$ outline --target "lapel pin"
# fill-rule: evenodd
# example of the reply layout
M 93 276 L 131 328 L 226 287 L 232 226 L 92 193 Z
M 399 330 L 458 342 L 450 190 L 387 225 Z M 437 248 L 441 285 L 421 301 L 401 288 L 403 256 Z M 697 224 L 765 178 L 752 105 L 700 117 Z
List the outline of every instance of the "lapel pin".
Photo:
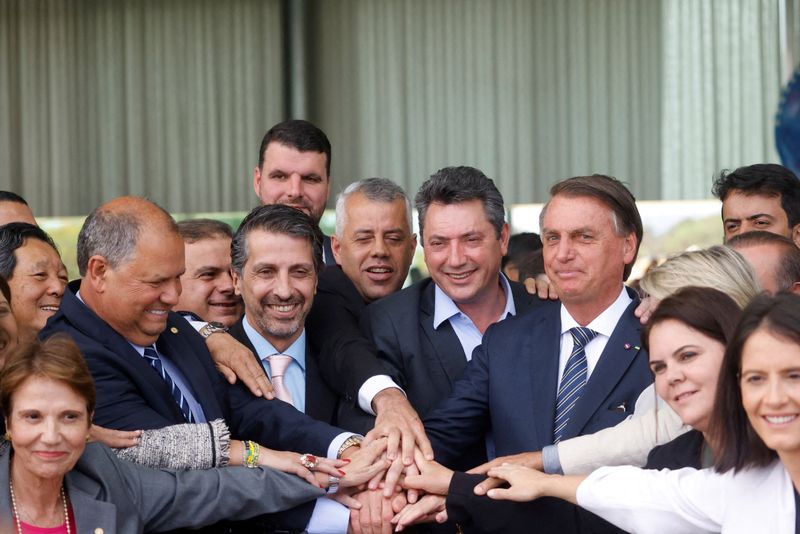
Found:
M 177 334 L 178 332 L 178 328 L 173 326 L 170 330 L 172 332 L 170 333 Z
M 634 349 L 638 351 L 641 348 L 638 346 L 632 345 L 629 343 L 625 343 L 624 345 L 624 349 L 627 350 Z

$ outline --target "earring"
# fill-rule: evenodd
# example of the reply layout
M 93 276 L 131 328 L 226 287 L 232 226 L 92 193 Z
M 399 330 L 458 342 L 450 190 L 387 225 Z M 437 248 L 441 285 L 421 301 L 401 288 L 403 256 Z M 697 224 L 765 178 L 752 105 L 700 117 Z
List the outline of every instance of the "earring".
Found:
M 11 436 L 9 432 L 7 430 L 3 436 L 3 437 L 6 441 L 10 441 L 11 440 Z
M 88 443 L 92 442 L 91 441 L 91 435 L 89 434 L 88 433 L 85 439 L 85 442 Z

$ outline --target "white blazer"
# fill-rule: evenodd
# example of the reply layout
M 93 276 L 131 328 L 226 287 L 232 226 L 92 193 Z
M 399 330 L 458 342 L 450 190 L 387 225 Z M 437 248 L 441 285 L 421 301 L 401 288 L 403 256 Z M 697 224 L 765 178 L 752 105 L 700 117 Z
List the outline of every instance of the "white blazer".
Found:
M 709 469 L 699 470 L 688 468 L 677 470 L 644 470 L 633 467 L 608 467 L 597 470 L 581 483 L 577 492 L 578 504 L 627 531 L 638 534 L 663 533 L 670 534 L 720 532 L 727 534 L 750 534 L 754 533 L 791 534 L 795 533 L 795 506 L 793 486 L 788 474 L 781 463 L 777 460 L 767 467 L 732 473 L 718 474 Z

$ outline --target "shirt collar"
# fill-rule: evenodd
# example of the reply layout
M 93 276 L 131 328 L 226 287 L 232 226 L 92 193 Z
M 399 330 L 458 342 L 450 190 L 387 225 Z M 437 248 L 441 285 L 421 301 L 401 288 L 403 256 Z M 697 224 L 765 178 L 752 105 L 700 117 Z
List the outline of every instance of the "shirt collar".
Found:
M 586 326 L 587 327 L 606 337 L 610 337 L 620 319 L 629 305 L 633 300 L 628 294 L 624 285 L 623 285 L 617 299 L 599 315 Z M 561 334 L 565 333 L 574 327 L 580 326 L 569 313 L 564 305 L 561 303 Z
M 444 322 L 455 316 L 460 314 L 466 317 L 457 306 L 456 304 L 438 285 L 434 284 L 435 290 L 433 326 L 435 330 Z M 510 284 L 504 274 L 499 273 L 500 283 L 506 298 L 506 303 L 504 309 L 498 320 L 502 320 L 510 316 L 516 315 L 516 310 Z
M 251 326 L 245 314 L 242 321 L 244 330 L 254 347 L 257 355 L 262 361 L 266 360 L 269 356 L 278 353 L 291 356 L 305 372 L 306 333 L 304 328 L 299 337 L 283 352 L 279 351 L 267 340 Z

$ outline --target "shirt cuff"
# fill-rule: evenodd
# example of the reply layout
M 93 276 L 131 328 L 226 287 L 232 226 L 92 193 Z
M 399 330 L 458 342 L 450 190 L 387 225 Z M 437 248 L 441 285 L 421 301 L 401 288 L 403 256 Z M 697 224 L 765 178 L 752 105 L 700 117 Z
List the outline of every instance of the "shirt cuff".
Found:
M 544 447 L 542 450 L 542 459 L 544 472 L 550 474 L 555 474 L 564 475 L 560 461 L 557 445 L 550 445 Z
M 308 534 L 344 534 L 347 532 L 350 516 L 349 509 L 337 502 L 324 497 L 316 499 L 316 503 L 307 527 Z
M 205 321 L 201 321 L 195 320 L 189 316 L 184 318 L 186 318 L 186 319 L 195 330 L 199 332 L 201 328 L 207 324 L 207 322 Z
M 388 388 L 395 388 L 400 390 L 405 396 L 405 392 L 387 375 L 377 375 L 367 379 L 358 391 L 358 399 L 359 407 L 364 411 L 372 415 L 377 415 L 372 408 L 372 402 L 377 394 L 381 391 Z

